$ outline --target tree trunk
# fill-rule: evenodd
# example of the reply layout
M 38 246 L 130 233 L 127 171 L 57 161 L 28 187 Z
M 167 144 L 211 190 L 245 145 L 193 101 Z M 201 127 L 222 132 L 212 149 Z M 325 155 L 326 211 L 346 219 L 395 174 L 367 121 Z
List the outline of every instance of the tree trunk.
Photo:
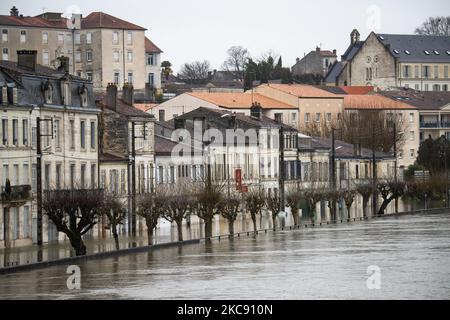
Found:
M 206 219 L 205 221 L 204 219 L 205 225 L 205 238 L 207 239 L 212 238 L 212 219 Z
M 147 227 L 147 231 L 148 241 L 148 245 L 151 246 L 153 245 L 153 228 L 148 226 Z
M 257 231 L 257 228 L 256 215 L 252 213 L 251 216 L 253 224 L 254 230 L 255 235 Z
M 117 230 L 117 226 L 115 225 L 113 225 L 112 228 L 113 238 L 114 236 L 116 250 L 120 250 L 119 238 Z
M 229 233 L 230 235 L 234 235 L 234 220 L 230 220 L 228 221 L 229 225 Z
M 380 207 L 379 212 L 378 210 L 378 215 L 384 215 L 385 213 L 385 209 L 386 211 L 387 207 L 389 204 L 393 199 L 393 198 L 389 199 L 385 199 Z
M 76 256 L 84 256 L 87 254 L 87 250 L 85 245 L 80 235 L 68 235 L 70 242 L 74 250 L 75 250 Z
M 364 219 L 367 218 L 367 208 L 369 200 L 370 199 L 365 199 L 364 197 L 363 202 L 363 217 Z
M 298 226 L 299 224 L 299 219 L 298 208 L 292 208 L 292 214 L 294 222 L 294 226 Z
M 182 242 L 183 240 L 183 234 L 182 225 L 182 221 L 178 221 L 175 223 L 177 223 L 178 239 L 179 242 Z
M 352 220 L 351 219 L 351 207 L 347 207 L 347 209 L 348 221 Z
M 274 216 L 272 217 L 273 231 L 276 231 L 276 216 Z

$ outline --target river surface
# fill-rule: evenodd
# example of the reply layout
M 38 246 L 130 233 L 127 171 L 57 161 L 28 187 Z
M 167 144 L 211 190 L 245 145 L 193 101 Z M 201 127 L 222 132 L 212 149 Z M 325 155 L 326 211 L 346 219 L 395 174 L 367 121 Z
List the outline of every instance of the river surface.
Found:
M 256 237 L 243 237 L 233 240 L 215 241 L 211 244 L 202 243 L 94 261 L 79 264 L 81 271 L 81 290 L 68 290 L 67 283 L 66 265 L 8 275 L 0 275 L 0 299 L 234 299 L 450 299 L 450 214 L 430 215 L 411 215 L 307 229 L 261 234 Z M 370 276 L 367 272 L 370 266 L 381 271 L 374 279 L 378 289 L 368 289 L 367 280 Z

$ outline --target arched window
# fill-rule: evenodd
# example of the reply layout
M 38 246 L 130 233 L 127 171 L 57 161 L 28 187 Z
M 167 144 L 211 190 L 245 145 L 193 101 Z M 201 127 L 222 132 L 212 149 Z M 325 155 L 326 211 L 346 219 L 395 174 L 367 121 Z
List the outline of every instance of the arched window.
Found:
M 84 107 L 88 107 L 88 91 L 87 87 L 83 84 L 84 85 L 80 86 L 78 91 L 80 96 L 81 106 Z
M 53 86 L 49 80 L 46 81 L 41 84 L 41 89 L 43 93 L 44 97 L 44 102 L 47 104 L 52 104 L 53 100 Z

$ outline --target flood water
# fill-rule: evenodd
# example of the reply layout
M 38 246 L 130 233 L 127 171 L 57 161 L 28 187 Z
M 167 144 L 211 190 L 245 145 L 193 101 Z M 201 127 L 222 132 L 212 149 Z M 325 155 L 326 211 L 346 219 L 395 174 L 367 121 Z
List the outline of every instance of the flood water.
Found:
M 450 214 L 431 215 L 411 215 L 307 229 L 261 234 L 256 237 L 243 237 L 233 240 L 218 241 L 157 250 L 149 252 L 81 263 L 81 290 L 67 290 L 66 265 L 22 273 L 0 276 L 0 299 L 210 299 L 431 299 L 450 299 Z M 366 283 L 368 276 L 367 269 L 370 265 L 380 267 L 380 289 L 369 290 Z

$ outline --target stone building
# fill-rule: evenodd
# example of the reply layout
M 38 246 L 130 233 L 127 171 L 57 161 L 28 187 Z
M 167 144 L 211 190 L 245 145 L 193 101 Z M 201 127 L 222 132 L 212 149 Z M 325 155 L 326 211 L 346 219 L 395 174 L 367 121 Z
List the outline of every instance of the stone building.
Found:
M 132 85 L 126 84 L 122 91 L 122 97 L 118 97 L 118 87 L 114 84 L 109 84 L 106 93 L 98 96 L 97 105 L 102 111 L 100 122 L 100 187 L 123 198 L 128 204 L 128 214 L 125 225 L 125 229 L 130 228 L 131 198 L 133 194 L 133 158 L 134 160 L 134 187 L 137 195 L 152 192 L 154 185 L 154 117 L 134 107 L 134 90 Z M 143 230 L 145 223 L 139 219 L 139 229 Z
M 351 43 L 340 63 L 336 63 L 329 72 L 326 82 L 331 85 L 358 86 L 364 85 L 369 86 L 374 86 L 384 89 L 391 87 L 405 87 L 423 91 L 448 91 L 450 83 L 449 71 L 450 63 L 450 36 L 444 36 L 377 34 L 372 32 L 365 41 L 360 41 L 359 31 L 354 30 L 351 35 Z
M 312 51 L 306 55 L 301 59 L 297 58 L 296 64 L 291 68 L 293 76 L 299 76 L 309 74 L 319 75 L 323 77 L 327 75 L 329 68 L 336 62 L 337 58 L 336 50 L 331 51 L 329 50 L 322 50 L 318 46 L 315 51 Z
M 159 67 L 161 50 L 154 45 L 149 49 L 149 41 L 145 36 L 146 29 L 129 22 L 102 12 L 94 12 L 84 17 L 75 14 L 71 19 L 66 19 L 62 13 L 53 13 L 47 12 L 34 17 L 20 15 L 18 11 L 14 6 L 9 15 L 0 15 L 0 20 L 2 60 L 17 61 L 16 51 L 24 49 L 38 51 L 38 63 L 45 66 L 57 68 L 59 63 L 57 58 L 61 56 L 69 57 L 70 74 L 85 78 L 93 82 L 95 91 L 101 91 L 106 89 L 108 83 L 116 83 L 120 88 L 126 83 L 133 83 L 136 90 L 144 90 L 146 82 L 150 81 L 149 73 L 154 73 L 154 84 L 156 88 L 161 88 Z M 147 65 L 150 60 L 150 54 L 154 54 L 152 65 Z
M 0 147 L 0 161 L 2 161 L 1 183 L 2 187 L 0 247 L 16 247 L 35 243 L 37 239 L 37 209 L 35 205 L 37 182 L 37 119 L 40 118 L 42 142 L 42 185 L 44 190 L 67 188 L 96 188 L 98 180 L 98 160 L 97 135 L 99 110 L 95 106 L 92 84 L 86 80 L 70 75 L 66 58 L 61 60 L 61 67 L 57 70 L 37 65 L 37 51 L 17 51 L 18 62 L 0 61 L 0 82 L 2 82 L 2 112 L 1 121 L 2 143 Z M 44 215 L 43 232 L 43 241 L 48 242 L 62 239 L 63 235 L 58 235 L 55 226 Z M 10 180 L 11 190 L 9 197 L 6 180 Z

